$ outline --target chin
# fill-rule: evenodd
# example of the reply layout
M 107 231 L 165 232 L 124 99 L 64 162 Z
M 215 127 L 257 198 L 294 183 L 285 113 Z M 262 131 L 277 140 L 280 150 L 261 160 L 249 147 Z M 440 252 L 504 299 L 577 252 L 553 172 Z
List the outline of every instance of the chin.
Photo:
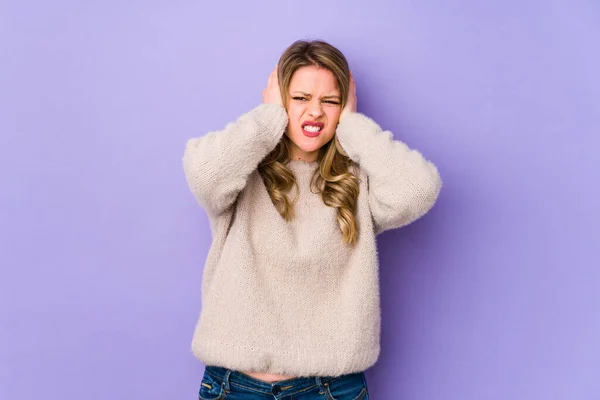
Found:
M 311 153 L 319 150 L 322 146 L 323 145 L 316 147 L 302 147 L 298 146 L 300 150 L 301 150 L 306 153 Z
M 323 141 L 319 140 L 318 142 L 314 142 L 309 144 L 303 141 L 296 141 L 292 140 L 292 141 L 296 147 L 304 152 L 310 153 L 311 152 L 317 151 L 327 144 L 329 142 L 327 141 Z
M 318 150 L 329 142 L 333 138 L 333 134 L 324 136 L 319 136 L 314 138 L 310 138 L 305 136 L 300 132 L 288 136 L 293 144 L 297 147 L 303 151 L 308 152 L 312 152 Z

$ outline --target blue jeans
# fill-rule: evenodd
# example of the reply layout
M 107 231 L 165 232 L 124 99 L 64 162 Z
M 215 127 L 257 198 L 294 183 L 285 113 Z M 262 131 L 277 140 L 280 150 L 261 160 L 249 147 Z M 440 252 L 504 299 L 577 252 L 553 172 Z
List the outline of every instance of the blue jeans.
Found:
M 369 400 L 368 389 L 364 372 L 348 374 L 336 377 L 319 376 L 309 377 L 301 377 L 279 381 L 271 383 L 254 378 L 244 373 L 217 366 L 206 366 L 199 393 L 199 400 L 301 400 Z

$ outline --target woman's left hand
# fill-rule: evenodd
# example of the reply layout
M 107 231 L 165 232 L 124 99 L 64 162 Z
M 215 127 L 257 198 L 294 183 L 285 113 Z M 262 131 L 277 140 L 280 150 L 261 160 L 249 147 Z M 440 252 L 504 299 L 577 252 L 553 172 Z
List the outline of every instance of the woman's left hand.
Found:
M 340 122 L 346 114 L 353 112 L 356 112 L 357 108 L 357 104 L 356 87 L 352 72 L 350 72 L 350 76 L 348 96 L 345 106 L 340 115 Z

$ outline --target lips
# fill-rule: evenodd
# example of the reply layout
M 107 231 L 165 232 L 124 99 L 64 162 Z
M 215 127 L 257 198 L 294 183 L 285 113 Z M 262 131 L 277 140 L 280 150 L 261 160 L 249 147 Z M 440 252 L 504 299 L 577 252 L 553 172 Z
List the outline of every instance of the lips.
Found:
M 307 125 L 318 127 L 322 129 L 323 129 L 324 125 L 324 123 L 320 122 L 304 121 L 301 126 L 303 128 Z
M 303 134 L 308 137 L 315 137 L 319 136 L 321 132 L 324 127 L 324 123 L 320 122 L 319 122 L 306 121 L 301 124 Z M 310 131 L 305 129 L 306 126 L 318 127 L 320 129 L 317 131 Z

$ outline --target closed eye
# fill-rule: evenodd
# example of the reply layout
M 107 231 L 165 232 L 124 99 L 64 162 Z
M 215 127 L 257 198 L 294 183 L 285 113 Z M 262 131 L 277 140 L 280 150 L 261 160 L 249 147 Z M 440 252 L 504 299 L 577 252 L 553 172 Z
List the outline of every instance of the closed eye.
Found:
M 307 101 L 307 98 L 305 97 L 300 96 L 296 96 L 291 98 L 294 100 L 301 101 Z M 325 100 L 322 102 L 335 105 L 339 105 L 340 103 L 336 101 L 332 100 Z

